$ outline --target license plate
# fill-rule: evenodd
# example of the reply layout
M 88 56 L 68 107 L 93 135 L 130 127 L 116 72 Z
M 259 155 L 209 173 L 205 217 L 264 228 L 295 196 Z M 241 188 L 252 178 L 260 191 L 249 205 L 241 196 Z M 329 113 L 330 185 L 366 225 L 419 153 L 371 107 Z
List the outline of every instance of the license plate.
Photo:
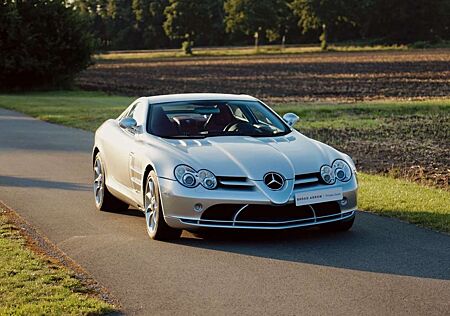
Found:
M 332 189 L 327 189 L 310 191 L 297 193 L 295 194 L 295 198 L 296 206 L 308 205 L 310 204 L 327 202 L 334 201 L 342 200 L 343 198 L 342 188 L 330 188 Z

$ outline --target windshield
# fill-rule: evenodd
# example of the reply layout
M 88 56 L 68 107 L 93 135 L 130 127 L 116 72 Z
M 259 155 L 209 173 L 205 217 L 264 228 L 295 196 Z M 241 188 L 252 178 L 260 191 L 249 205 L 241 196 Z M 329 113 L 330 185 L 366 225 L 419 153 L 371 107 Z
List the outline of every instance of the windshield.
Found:
M 263 104 L 257 101 L 183 101 L 181 102 L 176 102 L 157 104 L 151 105 L 151 110 L 149 114 L 147 129 L 149 133 L 166 138 L 200 138 L 216 136 L 251 136 L 258 137 L 277 136 L 284 135 L 290 132 L 289 128 Z

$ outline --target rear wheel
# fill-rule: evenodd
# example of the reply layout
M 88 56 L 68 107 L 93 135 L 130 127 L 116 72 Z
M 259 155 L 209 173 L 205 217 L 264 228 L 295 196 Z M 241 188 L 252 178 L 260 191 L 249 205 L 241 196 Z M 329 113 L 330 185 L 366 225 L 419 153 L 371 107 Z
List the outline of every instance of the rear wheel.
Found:
M 148 233 L 151 238 L 157 240 L 166 240 L 179 238 L 181 236 L 182 230 L 172 228 L 168 226 L 164 219 L 160 201 L 160 196 L 158 180 L 156 173 L 152 170 L 149 174 L 146 181 L 145 193 L 144 200 L 144 206 L 147 230 Z
M 325 231 L 332 232 L 337 232 L 346 231 L 350 230 L 354 223 L 355 218 L 354 214 L 350 219 L 348 219 L 341 221 L 324 224 L 320 225 L 320 228 Z
M 93 185 L 96 208 L 102 211 L 120 211 L 128 209 L 128 206 L 129 205 L 118 199 L 110 193 L 105 184 L 105 169 L 99 154 L 97 154 L 95 158 L 94 167 L 94 181 Z

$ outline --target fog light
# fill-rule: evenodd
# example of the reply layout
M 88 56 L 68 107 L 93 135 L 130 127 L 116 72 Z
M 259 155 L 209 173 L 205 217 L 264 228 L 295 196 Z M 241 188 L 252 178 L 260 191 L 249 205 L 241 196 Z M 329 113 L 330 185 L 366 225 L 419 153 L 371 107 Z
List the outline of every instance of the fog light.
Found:
M 201 212 L 203 209 L 203 205 L 200 203 L 198 203 L 194 205 L 194 211 L 199 212 Z
M 346 197 L 344 197 L 340 202 L 340 203 L 342 206 L 346 206 L 348 203 L 348 201 Z

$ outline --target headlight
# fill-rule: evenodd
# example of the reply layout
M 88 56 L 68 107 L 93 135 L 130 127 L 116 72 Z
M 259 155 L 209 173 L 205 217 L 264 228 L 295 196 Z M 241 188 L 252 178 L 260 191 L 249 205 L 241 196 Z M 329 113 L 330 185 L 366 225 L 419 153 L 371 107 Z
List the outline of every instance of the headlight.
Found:
M 331 167 L 327 165 L 325 165 L 321 167 L 320 172 L 322 178 L 325 183 L 330 184 L 334 184 L 335 182 L 335 176 Z
M 213 173 L 207 170 L 203 169 L 199 171 L 198 172 L 198 177 L 200 182 L 205 188 L 210 189 L 214 189 L 217 185 L 217 181 Z
M 195 187 L 200 184 L 207 189 L 212 189 L 216 188 L 217 184 L 217 180 L 213 173 L 205 169 L 200 170 L 197 172 L 192 168 L 186 165 L 180 165 L 175 168 L 174 173 L 176 178 L 178 182 L 184 186 L 191 188 Z
M 350 180 L 352 175 L 352 173 L 350 167 L 344 160 L 338 159 L 333 162 L 332 168 L 335 175 L 338 180 L 342 182 L 346 182 Z
M 328 184 L 335 184 L 336 179 L 342 182 L 346 182 L 350 180 L 352 175 L 352 172 L 349 165 L 343 160 L 338 159 L 333 162 L 331 167 L 327 165 L 323 165 L 320 170 L 320 173 L 323 181 Z

